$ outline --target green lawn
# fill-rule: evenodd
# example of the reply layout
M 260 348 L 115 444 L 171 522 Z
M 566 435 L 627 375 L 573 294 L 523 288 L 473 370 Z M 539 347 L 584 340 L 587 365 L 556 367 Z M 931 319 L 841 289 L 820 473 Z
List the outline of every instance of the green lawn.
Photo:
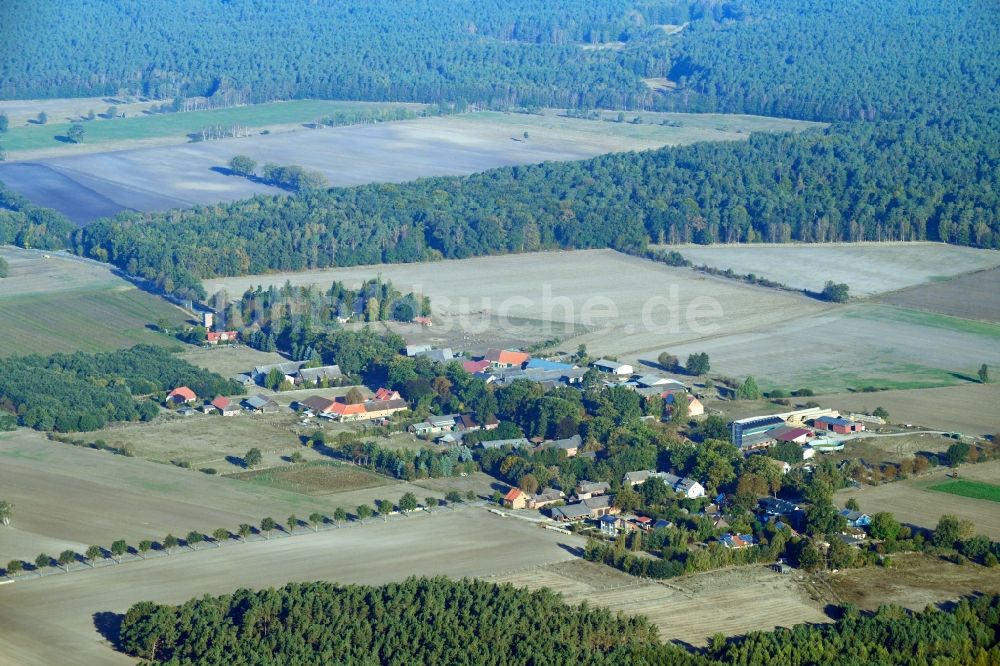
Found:
M 846 314 L 846 316 L 881 321 L 889 321 L 931 328 L 936 328 L 979 336 L 1000 342 L 1000 326 L 995 324 L 903 307 L 868 304 L 863 308 L 858 308 Z
M 85 129 L 84 143 L 88 145 L 170 137 L 185 138 L 187 134 L 195 132 L 206 126 L 239 124 L 254 128 L 278 125 L 315 122 L 324 116 L 342 112 L 358 111 L 368 108 L 389 108 L 403 106 L 418 110 L 424 105 L 313 100 L 299 100 L 213 110 L 145 115 L 109 120 L 99 118 L 81 123 Z M 70 123 L 11 127 L 0 142 L 10 153 L 59 147 L 67 145 L 55 137 L 67 135 Z
M 946 493 L 976 499 L 981 499 L 996 502 L 1000 502 L 1000 486 L 977 481 L 966 480 L 958 479 L 930 486 L 926 489 Z

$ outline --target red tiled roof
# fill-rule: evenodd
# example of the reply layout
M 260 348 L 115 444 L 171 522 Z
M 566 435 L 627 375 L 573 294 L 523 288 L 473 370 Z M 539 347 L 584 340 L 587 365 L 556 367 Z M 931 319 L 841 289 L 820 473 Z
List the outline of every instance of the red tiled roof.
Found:
M 388 400 L 399 399 L 399 395 L 397 391 L 393 391 L 389 389 L 385 388 L 380 388 L 376 391 L 374 396 L 375 400 Z
M 484 359 L 479 361 L 466 361 L 462 362 L 462 367 L 471 374 L 475 374 L 491 367 L 490 360 Z
M 792 441 L 801 437 L 804 435 L 809 435 L 812 431 L 801 428 L 792 428 L 777 435 L 776 439 L 783 441 Z
M 231 402 L 228 398 L 223 396 L 220 396 L 211 401 L 212 406 L 216 407 L 217 409 L 222 410 L 229 406 Z
M 196 400 L 197 396 L 191 389 L 185 386 L 181 386 L 174 389 L 168 394 L 167 398 L 181 397 L 187 401 L 191 401 Z
M 501 364 L 520 365 L 530 360 L 531 356 L 527 353 L 507 350 L 489 349 L 483 359 L 493 362 Z
M 513 488 L 504 496 L 504 500 L 509 501 L 513 501 L 525 494 L 518 488 Z

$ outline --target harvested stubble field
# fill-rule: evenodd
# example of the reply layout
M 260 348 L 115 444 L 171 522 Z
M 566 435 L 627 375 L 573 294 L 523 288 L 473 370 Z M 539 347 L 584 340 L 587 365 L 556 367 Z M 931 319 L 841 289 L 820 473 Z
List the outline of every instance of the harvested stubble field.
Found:
M 884 604 L 895 604 L 914 610 L 922 610 L 926 607 L 970 595 L 1000 593 L 1000 567 L 988 568 L 971 564 L 955 564 L 937 557 L 915 553 L 892 555 L 894 566 L 889 569 L 874 566 L 815 576 L 820 585 L 831 592 L 831 602 L 839 604 L 852 603 L 866 610 L 875 610 Z
M 344 583 L 380 584 L 414 575 L 446 575 L 453 578 L 482 576 L 573 559 L 571 551 L 584 545 L 580 538 L 540 529 L 518 520 L 505 520 L 476 508 L 456 512 L 440 511 L 434 515 L 420 514 L 386 523 L 373 521 L 364 526 L 251 543 L 212 548 L 113 567 L 105 567 L 0 586 L 0 654 L 21 666 L 58 664 L 132 664 L 135 660 L 114 652 L 95 628 L 95 613 L 122 613 L 141 599 L 173 604 L 206 594 L 230 593 L 238 587 L 262 588 L 294 581 L 327 580 Z
M 994 502 L 931 491 L 928 487 L 949 481 L 946 470 L 940 470 L 925 476 L 874 486 L 863 486 L 859 489 L 847 489 L 837 492 L 836 501 L 843 503 L 851 496 L 857 500 L 862 510 L 869 512 L 887 511 L 892 513 L 902 522 L 926 528 L 933 529 L 942 515 L 951 514 L 973 522 L 978 533 L 994 539 L 1000 538 L 1000 514 Z M 959 469 L 960 477 L 985 482 L 995 482 L 1000 475 L 1000 461 L 994 460 L 986 463 L 962 465 Z
M 239 294 L 252 285 L 312 284 L 327 285 L 336 279 L 353 286 L 378 274 L 402 291 L 413 291 L 430 296 L 436 324 L 425 334 L 436 338 L 474 337 L 487 333 L 514 339 L 562 339 L 561 348 L 572 349 L 584 342 L 591 354 L 639 355 L 655 359 L 659 351 L 686 341 L 767 328 L 775 323 L 823 311 L 827 306 L 803 297 L 741 284 L 659 264 L 608 250 L 586 250 L 501 256 L 418 264 L 395 264 L 205 280 L 204 284 L 209 294 L 224 289 L 230 294 Z
M 378 182 L 400 182 L 421 177 L 469 174 L 494 167 L 586 158 L 610 152 L 647 149 L 706 140 L 744 140 L 751 131 L 785 131 L 811 128 L 815 123 L 737 116 L 663 115 L 684 118 L 680 127 L 655 124 L 632 125 L 565 118 L 551 114 L 543 115 L 477 113 L 464 115 L 311 130 L 274 132 L 245 138 L 126 150 L 120 144 L 111 152 L 99 152 L 0 165 L 0 180 L 40 205 L 56 208 L 78 223 L 85 224 L 108 213 L 108 201 L 119 207 L 147 211 L 235 200 L 259 194 L 279 194 L 281 189 L 226 174 L 222 169 L 235 154 L 247 154 L 261 164 L 271 162 L 323 171 L 331 185 L 346 186 Z M 227 110 L 251 115 L 256 107 Z M 86 144 L 69 149 L 98 148 Z M 260 123 L 242 121 L 254 127 Z
M 870 393 L 842 393 L 819 396 L 812 399 L 824 406 L 841 410 L 869 413 L 880 405 L 889 412 L 891 421 L 895 423 L 907 423 L 926 428 L 961 432 L 968 435 L 989 436 L 1000 432 L 1000 384 L 964 384 L 959 386 L 910 390 L 895 390 Z
M 1000 267 L 944 280 L 937 280 L 932 283 L 909 288 L 881 296 L 878 300 L 884 303 L 987 322 L 1000 323 Z
M 569 603 L 586 603 L 623 613 L 645 615 L 657 626 L 663 639 L 681 641 L 695 645 L 705 645 L 717 631 L 729 635 L 808 622 L 826 622 L 828 618 L 823 611 L 823 605 L 810 597 L 793 576 L 777 574 L 762 565 L 739 567 L 656 582 L 633 577 L 601 565 L 578 560 L 519 571 L 487 578 L 494 582 L 503 582 L 534 589 L 546 587 L 563 594 Z
M 113 274 L 107 266 L 53 254 L 47 254 L 3 246 L 0 253 L 10 266 L 9 277 L 0 281 L 0 327 L 5 340 L 0 355 L 81 351 L 96 352 L 132 346 L 141 343 L 180 347 L 180 343 L 150 329 L 160 318 L 178 326 L 186 320 L 185 312 L 167 302 L 143 291 Z
M 881 243 L 766 244 L 663 247 L 678 251 L 695 264 L 731 270 L 740 275 L 752 273 L 797 289 L 821 290 L 827 280 L 849 284 L 851 296 L 869 296 L 929 283 L 932 290 L 944 279 L 970 272 L 1000 266 L 1000 252 L 929 242 L 887 242 Z
M 136 456 L 158 462 L 187 461 L 195 467 L 213 467 L 221 472 L 236 471 L 240 468 L 233 458 L 239 459 L 251 448 L 256 447 L 265 454 L 265 463 L 296 451 L 309 452 L 301 444 L 294 431 L 298 419 L 294 413 L 262 414 L 242 413 L 236 416 L 224 417 L 217 414 L 204 415 L 200 413 L 186 417 L 167 413 L 151 423 L 124 423 L 91 433 L 82 433 L 81 437 L 89 441 L 102 439 L 112 446 L 132 445 Z

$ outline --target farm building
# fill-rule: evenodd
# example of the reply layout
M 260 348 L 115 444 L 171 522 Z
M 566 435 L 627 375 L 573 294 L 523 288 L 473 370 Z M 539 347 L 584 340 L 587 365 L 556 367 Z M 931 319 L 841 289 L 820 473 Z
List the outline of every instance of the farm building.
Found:
M 254 383 L 262 384 L 271 371 L 277 369 L 283 376 L 285 380 L 294 383 L 296 373 L 305 365 L 305 361 L 291 361 L 287 362 L 254 367 L 251 373 Z
M 528 495 L 518 488 L 513 488 L 503 497 L 503 504 L 506 508 L 513 509 L 525 509 L 528 505 Z
M 270 413 L 277 413 L 280 409 L 280 405 L 275 401 L 267 396 L 259 394 L 246 398 L 243 402 L 244 409 L 251 412 L 263 414 Z
M 414 357 L 420 354 L 434 349 L 433 345 L 422 344 L 424 345 L 407 345 L 404 350 L 405 355 L 409 357 Z
M 518 351 L 494 349 L 488 349 L 482 360 L 488 360 L 493 368 L 502 369 L 517 367 L 521 367 L 531 359 L 530 355 L 526 353 Z
M 463 361 L 461 364 L 464 369 L 471 374 L 476 374 L 484 371 L 492 367 L 492 363 L 485 359 L 475 361 Z
M 779 442 L 792 442 L 803 446 L 814 433 L 808 429 L 789 426 L 780 426 L 767 433 Z
M 659 388 L 662 390 L 669 388 L 675 390 L 687 390 L 687 387 L 680 381 L 652 374 L 648 374 L 637 377 L 634 381 L 637 386 L 641 388 Z
M 197 401 L 197 395 L 189 388 L 185 386 L 174 388 L 166 397 L 166 403 L 175 405 L 190 404 Z
M 215 411 L 224 416 L 232 416 L 240 414 L 242 410 L 238 404 L 228 398 L 223 396 L 219 396 L 206 405 L 203 409 L 206 414 Z
M 302 368 L 298 370 L 294 377 L 294 382 L 297 386 L 312 385 L 316 385 L 320 383 L 324 380 L 328 382 L 333 381 L 338 381 L 344 377 L 339 365 L 331 365 L 313 368 Z
M 814 419 L 813 424 L 815 428 L 834 432 L 840 434 L 849 434 L 864 431 L 865 427 L 863 423 L 857 422 L 842 418 L 829 416 L 823 416 L 818 418 Z
M 485 430 L 490 431 L 499 428 L 499 422 L 494 416 L 490 416 L 482 425 L 473 414 L 462 414 L 456 421 L 456 429 L 469 432 L 473 432 L 481 430 Z
M 582 439 L 580 435 L 575 435 L 569 438 L 545 442 L 540 446 L 543 448 L 554 448 L 560 450 L 565 451 L 568 457 L 574 457 L 578 452 L 582 445 Z
M 544 488 L 528 499 L 528 508 L 535 509 L 539 509 L 565 500 L 565 495 L 561 490 L 552 488 Z
M 446 348 L 440 349 L 430 348 L 413 353 L 411 356 L 419 358 L 421 357 L 426 358 L 434 362 L 442 363 L 450 361 L 454 359 L 454 354 L 451 348 Z
M 335 401 L 321 416 L 340 422 L 352 422 L 387 418 L 395 413 L 408 409 L 408 405 L 405 400 L 400 399 L 384 400 L 375 399 L 353 404 L 340 401 Z
M 621 377 L 633 375 L 634 371 L 633 366 L 615 361 L 605 359 L 601 359 L 592 363 L 591 367 L 602 373 L 609 374 Z
M 571 364 L 554 361 L 546 359 L 532 358 L 526 363 L 525 370 L 561 371 L 571 370 L 577 366 Z
M 499 449 L 508 446 L 515 448 L 527 448 L 531 446 L 531 444 L 527 438 L 514 438 L 512 439 L 505 439 L 485 441 L 480 441 L 475 445 L 485 449 Z
M 374 400 L 384 400 L 382 401 L 400 400 L 401 398 L 400 392 L 381 387 L 374 392 Z
M 761 448 L 767 448 L 775 443 L 774 437 L 762 436 L 785 423 L 782 417 L 773 414 L 773 416 L 751 417 L 734 421 L 730 425 L 732 443 L 743 452 Z
M 578 500 L 584 500 L 599 496 L 605 495 L 610 492 L 610 484 L 607 482 L 600 482 L 582 481 L 578 483 L 575 493 Z
M 457 415 L 449 415 L 439 416 L 431 415 L 425 421 L 413 424 L 409 427 L 409 431 L 417 435 L 440 434 L 438 433 L 449 432 L 455 429 L 458 417 Z
M 660 478 L 668 488 L 691 499 L 705 496 L 705 489 L 698 481 L 669 473 L 649 470 L 627 472 L 623 480 L 623 484 L 627 484 L 633 487 L 643 484 L 651 478 Z

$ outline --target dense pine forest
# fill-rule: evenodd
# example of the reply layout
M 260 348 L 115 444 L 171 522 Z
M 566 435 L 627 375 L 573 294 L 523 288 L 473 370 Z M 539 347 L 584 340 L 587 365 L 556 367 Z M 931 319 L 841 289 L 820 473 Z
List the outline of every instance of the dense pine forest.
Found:
M 4 3 L 4 20 L 0 33 L 5 43 L 19 45 L 0 54 L 0 98 L 64 97 L 133 94 L 162 98 L 223 95 L 254 102 L 293 98 L 312 98 L 602 107 L 616 108 L 650 103 L 652 96 L 639 77 L 649 66 L 664 74 L 665 61 L 636 63 L 631 56 L 603 50 L 584 51 L 576 44 L 641 36 L 657 19 L 655 6 L 666 3 L 623 0 L 465 0 L 403 1 L 395 0 L 288 2 L 269 0 L 173 0 L 151 3 L 124 3 L 108 0 L 80 4 L 49 0 L 12 0 Z M 16 39 L 30 33 L 32 40 Z
M 75 353 L 42 357 L 37 355 L 0 359 L 0 409 L 16 414 L 21 425 L 39 430 L 67 432 L 99 430 L 109 422 L 149 420 L 158 415 L 160 410 L 156 403 L 143 397 L 186 385 L 199 396 L 210 399 L 220 394 L 229 395 L 242 393 L 241 385 L 188 363 L 162 348 L 139 344 L 131 349 L 99 354 Z
M 199 278 L 386 262 L 405 262 L 559 248 L 609 247 L 632 251 L 649 243 L 904 240 L 934 240 L 993 248 L 1000 247 L 1000 121 L 995 117 L 843 124 L 802 135 L 754 135 L 745 143 L 710 143 L 647 152 L 607 155 L 590 160 L 498 169 L 466 177 L 423 179 L 409 183 L 340 188 L 294 196 L 260 197 L 236 203 L 160 214 L 125 214 L 74 232 L 73 249 L 154 281 L 167 291 L 200 291 Z
M 143 601 L 128 610 L 121 626 L 121 649 L 156 664 L 232 664 L 288 663 L 305 664 L 475 664 L 480 665 L 633 664 L 684 665 L 735 664 L 873 664 L 953 666 L 991 662 L 1000 657 L 997 635 L 1000 628 L 1000 598 L 983 597 L 962 602 L 949 612 L 931 609 L 915 614 L 889 606 L 870 616 L 848 607 L 837 624 L 758 632 L 728 641 L 715 639 L 709 648 L 690 652 L 658 640 L 655 629 L 646 619 L 615 615 L 605 610 L 569 606 L 548 590 L 533 592 L 475 581 L 456 582 L 440 579 L 412 579 L 379 587 L 337 585 L 326 583 L 294 583 L 277 590 L 241 591 L 214 599 L 208 596 L 173 607 Z

